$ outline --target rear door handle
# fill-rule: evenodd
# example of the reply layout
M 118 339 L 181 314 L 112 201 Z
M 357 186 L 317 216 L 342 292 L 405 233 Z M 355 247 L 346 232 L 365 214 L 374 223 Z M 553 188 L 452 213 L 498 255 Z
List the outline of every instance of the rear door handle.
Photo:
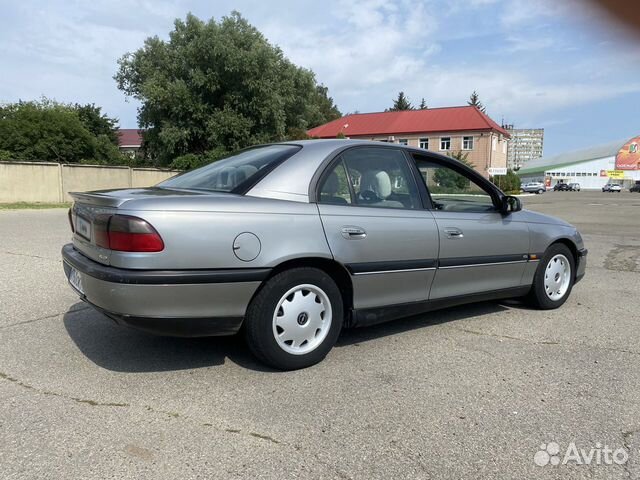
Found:
M 446 233 L 447 238 L 454 239 L 459 239 L 464 237 L 463 233 L 460 229 L 456 228 L 449 227 L 444 229 L 445 235 Z
M 366 237 L 366 232 L 363 228 L 355 226 L 346 226 L 341 228 L 341 232 L 342 236 L 346 239 L 362 239 Z

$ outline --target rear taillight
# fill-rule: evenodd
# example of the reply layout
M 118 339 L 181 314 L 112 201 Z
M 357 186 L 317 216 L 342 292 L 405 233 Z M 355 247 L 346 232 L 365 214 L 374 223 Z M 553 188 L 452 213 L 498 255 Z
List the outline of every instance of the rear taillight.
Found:
M 96 245 L 104 248 L 118 251 L 137 252 L 158 252 L 164 250 L 164 244 L 162 239 L 154 227 L 144 220 L 136 217 L 120 215 L 98 215 L 94 221 L 94 236 Z
M 70 226 L 72 233 L 75 233 L 75 229 L 73 223 L 72 215 L 72 211 L 71 207 L 68 211 L 68 218 Z

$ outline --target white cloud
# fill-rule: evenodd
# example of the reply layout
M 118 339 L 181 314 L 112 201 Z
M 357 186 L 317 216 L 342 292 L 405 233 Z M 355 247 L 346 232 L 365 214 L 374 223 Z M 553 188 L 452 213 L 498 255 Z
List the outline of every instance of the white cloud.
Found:
M 145 38 L 154 35 L 166 37 L 176 16 L 183 18 L 189 10 L 202 18 L 220 17 L 237 8 L 295 63 L 313 69 L 343 111 L 370 111 L 386 109 L 397 92 L 403 89 L 415 104 L 424 96 L 430 106 L 465 104 L 471 91 L 477 90 L 494 119 L 551 118 L 554 111 L 566 118 L 563 110 L 640 91 L 636 78 L 640 78 L 640 49 L 620 42 L 608 34 L 594 33 L 591 27 L 594 14 L 585 10 L 577 0 L 566 2 L 534 0 L 397 0 L 383 0 L 315 3 L 274 1 L 257 3 L 249 0 L 207 2 L 203 0 L 158 1 L 144 0 L 123 0 L 71 3 L 55 0 L 47 4 L 13 4 L 0 20 L 0 101 L 12 101 L 18 98 L 36 98 L 43 94 L 64 101 L 90 101 L 104 106 L 108 113 L 122 117 L 124 126 L 134 126 L 136 103 L 126 103 L 111 77 L 117 69 L 116 60 L 124 53 L 141 47 Z

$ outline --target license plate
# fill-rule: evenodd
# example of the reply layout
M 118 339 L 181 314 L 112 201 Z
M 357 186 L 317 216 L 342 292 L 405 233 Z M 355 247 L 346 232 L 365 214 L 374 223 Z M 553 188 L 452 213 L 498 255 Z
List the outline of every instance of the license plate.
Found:
M 81 236 L 88 240 L 92 239 L 91 238 L 91 225 L 89 221 L 80 216 L 76 216 L 76 223 L 75 228 L 77 233 Z
M 84 292 L 82 283 L 82 279 L 80 274 L 75 268 L 71 267 L 69 278 L 69 282 L 74 289 L 80 294 L 84 295 Z

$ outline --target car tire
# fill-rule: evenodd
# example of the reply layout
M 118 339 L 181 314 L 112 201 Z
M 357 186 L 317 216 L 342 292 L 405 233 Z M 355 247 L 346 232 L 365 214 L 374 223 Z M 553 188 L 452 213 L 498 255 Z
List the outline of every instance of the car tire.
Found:
M 563 244 L 557 243 L 550 246 L 543 256 L 536 270 L 533 281 L 531 290 L 528 297 L 529 303 L 536 307 L 544 310 L 557 308 L 563 305 L 571 293 L 575 278 L 575 260 L 573 255 L 569 248 Z
M 545 193 L 544 192 L 544 190 L 542 189 L 540 189 L 536 192 L 539 194 Z
M 342 296 L 338 287 L 332 278 L 322 270 L 309 267 L 301 267 L 284 271 L 267 280 L 248 306 L 244 323 L 245 338 L 251 352 L 263 363 L 280 370 L 294 370 L 311 366 L 323 360 L 335 344 L 341 331 L 344 317 Z

